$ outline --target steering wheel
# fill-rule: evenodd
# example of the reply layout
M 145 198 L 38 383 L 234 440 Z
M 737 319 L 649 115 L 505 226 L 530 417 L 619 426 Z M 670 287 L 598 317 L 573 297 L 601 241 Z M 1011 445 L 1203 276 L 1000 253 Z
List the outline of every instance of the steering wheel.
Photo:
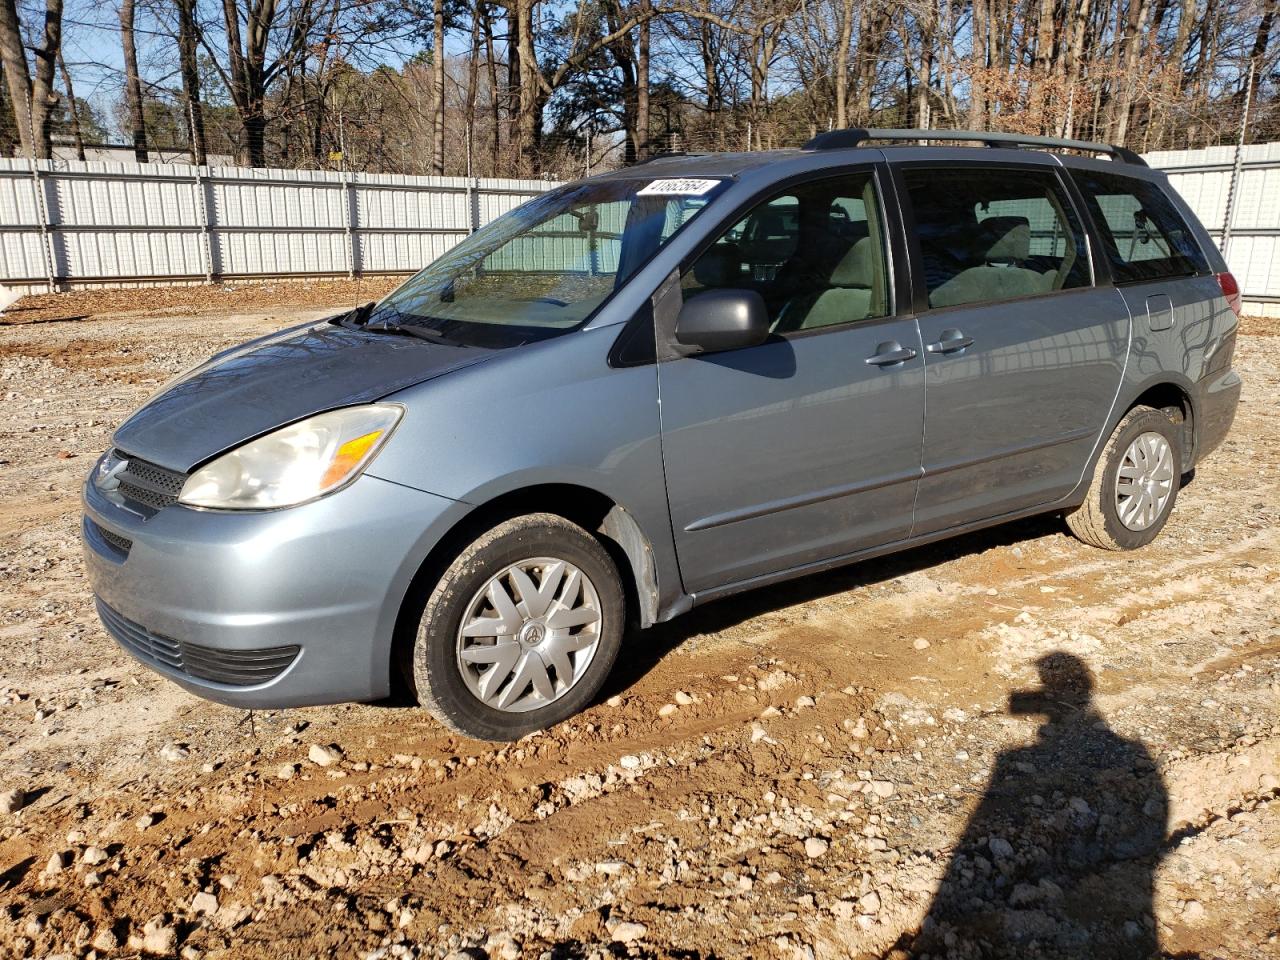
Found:
M 541 296 L 537 297 L 515 298 L 520 302 L 537 302 L 544 303 L 563 308 L 569 306 L 568 302 L 554 297 L 546 296 Z

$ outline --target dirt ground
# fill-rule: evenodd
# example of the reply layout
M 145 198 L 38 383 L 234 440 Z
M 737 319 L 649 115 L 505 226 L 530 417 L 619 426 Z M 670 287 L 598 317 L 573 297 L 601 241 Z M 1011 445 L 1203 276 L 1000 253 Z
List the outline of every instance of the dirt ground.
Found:
M 379 704 L 248 714 L 197 700 L 134 662 L 100 629 L 80 570 L 78 485 L 122 416 L 169 376 L 224 345 L 376 295 L 336 283 L 255 293 L 119 291 L 78 302 L 27 298 L 0 332 L 0 791 L 23 791 L 20 810 L 0 813 L 0 956 L 367 957 L 1137 957 L 1152 954 L 1237 960 L 1280 957 L 1280 435 L 1280 321 L 1247 321 L 1235 356 L 1246 386 L 1234 432 L 1182 493 L 1173 520 L 1154 545 L 1134 554 L 1106 554 L 1071 540 L 1056 517 L 1039 518 L 717 603 L 631 639 L 602 701 L 570 722 L 507 747 L 458 739 L 413 707 Z

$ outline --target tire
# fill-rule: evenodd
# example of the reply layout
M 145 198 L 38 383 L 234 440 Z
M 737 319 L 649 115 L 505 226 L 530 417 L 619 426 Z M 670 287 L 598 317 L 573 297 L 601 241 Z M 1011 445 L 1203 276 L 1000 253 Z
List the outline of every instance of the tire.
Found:
M 428 596 L 419 623 L 412 654 L 412 682 L 419 703 L 453 731 L 481 740 L 510 741 L 557 724 L 591 704 L 615 661 L 624 633 L 625 601 L 618 571 L 603 546 L 584 529 L 559 516 L 539 513 L 515 517 L 482 534 L 456 557 Z M 463 636 L 464 618 L 472 634 Z M 531 595 L 521 596 L 521 583 Z
M 1182 457 L 1180 429 L 1165 413 L 1149 407 L 1135 407 L 1125 415 L 1115 429 L 1099 458 L 1084 502 L 1065 517 L 1069 529 L 1080 540 L 1093 546 L 1109 550 L 1130 550 L 1142 547 L 1153 541 L 1166 523 L 1175 505 L 1180 485 Z M 1137 509 L 1138 517 L 1128 522 L 1122 517 L 1117 481 L 1122 469 L 1132 475 L 1140 469 L 1133 460 L 1126 464 L 1126 458 L 1136 441 L 1151 434 L 1162 438 L 1170 460 L 1167 470 L 1155 469 L 1152 473 L 1155 494 L 1135 504 L 1131 499 L 1124 503 L 1126 512 Z M 1159 441 L 1148 440 L 1149 448 L 1160 450 Z M 1141 508 L 1148 502 L 1153 506 L 1148 510 Z M 1168 486 L 1167 493 L 1161 493 L 1166 482 Z

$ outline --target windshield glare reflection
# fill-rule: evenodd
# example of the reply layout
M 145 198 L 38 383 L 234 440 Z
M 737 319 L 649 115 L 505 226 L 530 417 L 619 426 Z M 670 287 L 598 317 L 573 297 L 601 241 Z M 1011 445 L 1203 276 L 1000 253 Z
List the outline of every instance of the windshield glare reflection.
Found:
M 367 321 L 370 328 L 408 324 L 427 328 L 443 340 L 466 345 L 500 348 L 555 336 L 581 327 L 625 281 L 723 189 L 725 181 L 678 181 L 647 178 L 590 181 L 554 190 L 516 208 L 451 249 L 375 306 Z M 697 193 L 676 193 L 688 182 Z

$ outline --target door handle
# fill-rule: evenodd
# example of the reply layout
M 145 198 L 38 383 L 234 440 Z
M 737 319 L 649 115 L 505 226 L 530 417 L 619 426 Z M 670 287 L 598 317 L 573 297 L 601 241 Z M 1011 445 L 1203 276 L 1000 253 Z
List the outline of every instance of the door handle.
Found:
M 945 354 L 962 351 L 974 343 L 973 338 L 965 336 L 959 329 L 949 328 L 942 332 L 939 340 L 927 345 L 926 350 L 932 353 Z
M 870 365 L 885 366 L 902 363 L 917 356 L 917 351 L 902 346 L 896 341 L 887 341 L 878 345 L 876 353 L 866 358 L 865 362 Z

